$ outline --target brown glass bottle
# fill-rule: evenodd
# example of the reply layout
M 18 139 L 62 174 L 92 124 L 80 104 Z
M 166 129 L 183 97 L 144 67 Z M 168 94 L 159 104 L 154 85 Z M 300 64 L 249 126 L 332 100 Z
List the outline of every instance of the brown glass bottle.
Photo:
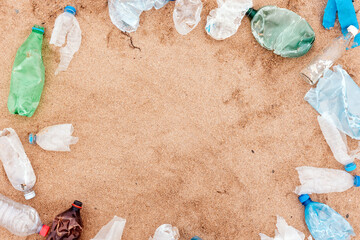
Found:
M 49 234 L 45 240 L 76 240 L 80 238 L 82 231 L 83 225 L 82 220 L 80 215 L 80 211 L 82 207 L 82 203 L 79 201 L 74 201 L 71 208 L 64 212 L 56 216 L 52 224 L 51 230 Z

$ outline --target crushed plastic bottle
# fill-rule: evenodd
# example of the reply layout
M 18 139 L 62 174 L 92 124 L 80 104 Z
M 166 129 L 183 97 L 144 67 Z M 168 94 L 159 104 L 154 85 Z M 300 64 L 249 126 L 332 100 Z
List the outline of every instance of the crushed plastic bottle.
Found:
M 92 240 L 121 240 L 123 232 L 126 222 L 126 220 L 116 216 L 114 216 L 114 217 L 111 221 L 101 228 L 99 232 L 97 234 Z
M 9 180 L 14 188 L 24 193 L 24 196 L 26 200 L 32 199 L 36 195 L 32 188 L 34 187 L 36 181 L 36 177 L 33 169 L 20 140 L 14 129 L 10 128 L 6 128 L 0 132 L 0 159 L 2 162 L 6 173 Z
M 12 233 L 18 236 L 28 236 L 37 233 L 45 237 L 49 230 L 49 226 L 43 225 L 40 219 L 38 212 L 33 208 L 29 206 L 18 203 L 8 198 L 1 194 L 0 195 L 0 226 L 5 228 Z
M 349 189 L 354 186 L 359 188 L 360 184 L 360 177 L 358 176 L 353 177 L 353 176 L 345 171 L 325 168 L 305 167 L 306 166 L 295 168 L 298 172 L 301 185 L 295 188 L 295 193 L 299 195 L 316 193 L 319 194 L 324 193 L 339 192 L 343 192 Z
M 60 62 L 55 72 L 55 75 L 62 71 L 66 71 L 75 53 L 79 50 L 81 43 L 81 30 L 78 22 L 75 16 L 76 12 L 75 8 L 71 6 L 66 6 L 63 13 L 56 18 L 55 25 L 51 36 L 50 43 L 58 47 L 61 47 L 60 52 Z M 66 44 L 63 48 L 62 46 L 65 44 L 66 39 Z
M 273 238 L 267 236 L 267 235 L 260 233 L 261 240 L 304 240 L 305 238 L 305 234 L 299 231 L 293 227 L 288 225 L 284 218 L 280 217 L 282 216 L 277 216 L 277 225 L 276 223 L 277 230 L 275 230 L 275 237 Z M 312 239 L 311 236 L 307 239 L 310 240 Z
M 201 18 L 201 13 L 203 5 L 201 1 L 202 0 L 178 0 L 175 2 L 175 6 L 173 14 L 173 19 L 176 30 L 181 34 L 184 35 L 188 34 L 191 31 L 197 26 Z
M 358 149 L 348 153 L 349 152 L 347 144 L 347 139 L 345 134 L 339 131 L 333 123 L 326 118 L 326 113 L 325 116 L 318 116 L 318 121 L 321 129 L 326 141 L 328 144 L 335 158 L 339 163 L 343 164 L 346 171 L 350 172 L 356 169 L 356 165 L 354 162 L 355 158 L 360 159 L 360 144 Z
M 152 239 L 150 236 L 149 240 L 176 240 L 180 239 L 180 235 L 178 229 L 169 224 L 163 224 L 157 228 L 153 237 Z
M 123 32 L 132 32 L 136 31 L 139 25 L 140 18 L 141 12 L 149 10 L 152 8 L 159 9 L 166 5 L 170 0 L 108 0 L 109 13 L 112 23 Z
M 8 109 L 10 113 L 30 117 L 33 115 L 39 104 L 45 80 L 45 69 L 42 56 L 42 47 L 44 28 L 36 25 L 32 29 L 31 33 L 27 39 L 18 50 L 15 59 L 12 71 L 11 78 L 10 92 L 8 99 Z
M 217 0 L 218 8 L 211 10 L 207 19 L 207 23 L 205 29 L 208 34 L 212 37 L 217 40 L 223 40 L 235 34 L 240 26 L 242 20 L 249 8 L 253 6 L 252 0 Z
M 299 200 L 305 207 L 305 221 L 311 234 L 315 240 L 328 240 L 332 239 L 341 240 L 350 240 L 351 236 L 355 236 L 354 230 L 348 222 L 338 213 L 334 210 L 328 206 L 322 203 L 314 202 L 310 199 L 309 195 L 306 194 L 299 196 Z
M 50 151 L 70 151 L 70 145 L 78 143 L 78 138 L 71 135 L 74 131 L 72 124 L 59 124 L 61 125 L 56 125 L 44 128 L 36 135 L 32 134 L 29 135 L 29 142 L 32 144 L 38 144 L 42 149 Z
M 315 40 L 315 34 L 313 30 L 306 20 L 290 10 L 273 6 L 266 6 L 256 10 L 251 8 L 247 13 L 251 20 L 251 27 L 253 35 L 259 44 L 263 47 L 274 52 L 274 53 L 283 57 L 288 57 L 293 58 L 302 56 L 310 50 Z
M 341 36 L 333 40 L 332 43 L 325 48 L 320 55 L 316 56 L 307 67 L 306 67 L 299 73 L 303 78 L 307 82 L 312 85 L 316 83 L 324 73 L 328 69 L 340 58 L 345 54 L 346 50 L 351 47 L 353 40 L 355 36 L 359 32 L 357 28 L 353 26 L 348 26 L 348 32 L 346 36 Z

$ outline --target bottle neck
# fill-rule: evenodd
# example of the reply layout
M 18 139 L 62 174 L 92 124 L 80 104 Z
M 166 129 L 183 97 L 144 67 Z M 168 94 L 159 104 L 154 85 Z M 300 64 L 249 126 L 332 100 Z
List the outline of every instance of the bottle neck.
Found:
M 249 8 L 249 9 L 246 13 L 246 14 L 251 20 L 256 14 L 257 12 L 258 11 L 252 8 Z
M 305 207 L 310 203 L 313 201 L 309 198 L 309 199 L 302 203 Z

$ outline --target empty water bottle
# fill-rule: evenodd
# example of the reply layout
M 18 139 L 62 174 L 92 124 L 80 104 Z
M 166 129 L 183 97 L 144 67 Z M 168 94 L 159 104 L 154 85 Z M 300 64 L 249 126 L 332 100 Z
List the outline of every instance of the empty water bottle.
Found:
M 305 207 L 305 221 L 312 236 L 317 240 L 328 240 L 332 239 L 341 240 L 347 240 L 351 238 L 351 236 L 355 236 L 354 230 L 348 222 L 338 213 L 334 210 L 328 206 L 322 203 L 314 202 L 310 199 L 309 194 L 299 196 L 299 200 Z
M 312 85 L 316 83 L 324 73 L 326 69 L 328 69 L 340 58 L 345 54 L 346 50 L 351 47 L 353 40 L 355 36 L 359 32 L 357 28 L 352 25 L 348 27 L 348 33 L 345 37 L 343 35 L 333 40 L 331 44 L 326 47 L 321 54 L 315 57 L 308 66 L 303 69 L 300 74 L 308 83 Z
M 202 9 L 203 5 L 201 1 L 202 0 L 178 0 L 175 2 L 175 6 L 173 14 L 173 19 L 176 30 L 181 34 L 184 35 L 188 34 L 191 31 L 197 26 L 201 18 L 200 14 L 201 14 Z
M 25 152 L 21 142 L 15 131 L 11 128 L 7 128 L 0 132 L 0 159 L 2 162 L 6 173 L 9 180 L 15 189 L 23 192 L 26 200 L 28 200 L 35 197 L 35 192 L 31 189 L 35 186 L 36 178 L 34 171 L 30 162 Z
M 163 224 L 157 228 L 153 237 L 152 239 L 150 236 L 149 240 L 178 240 L 180 237 L 178 229 L 169 224 Z
M 15 59 L 12 71 L 11 78 L 10 91 L 8 99 L 8 109 L 10 113 L 30 117 L 33 115 L 39 104 L 45 80 L 45 69 L 42 56 L 42 48 L 44 28 L 36 25 L 32 29 L 32 31 L 27 39 L 18 50 Z
M 235 34 L 239 27 L 243 18 L 248 10 L 253 5 L 252 0 L 217 0 L 218 8 L 211 10 L 207 19 L 207 23 L 205 28 L 207 33 L 212 37 L 217 40 L 222 40 L 227 38 Z
M 323 168 L 307 167 L 299 167 L 295 169 L 298 171 L 301 186 L 296 187 L 295 193 L 299 195 L 306 194 L 319 193 L 317 194 L 325 193 L 338 192 L 342 192 L 347 190 L 354 186 L 359 188 L 360 184 L 360 176 L 353 176 L 345 171 L 332 169 Z
M 56 125 L 44 128 L 38 133 L 36 135 L 32 134 L 29 135 L 29 142 L 32 144 L 36 144 L 45 150 L 52 151 L 70 151 L 70 145 L 77 143 L 78 139 L 77 137 L 73 137 L 72 134 L 74 131 L 72 124 L 59 124 L 61 125 Z
M 71 6 L 66 6 L 63 13 L 56 18 L 55 25 L 51 36 L 50 43 L 56 45 L 54 46 L 60 47 L 64 45 L 66 39 L 66 45 L 60 49 L 60 62 L 55 72 L 55 75 L 62 71 L 66 71 L 72 59 L 74 54 L 79 50 L 81 42 L 81 30 L 78 22 L 75 16 L 76 12 L 75 8 Z
M 126 220 L 116 216 L 114 216 L 114 217 L 111 221 L 101 228 L 99 232 L 97 234 L 92 240 L 121 240 L 123 232 L 126 222 Z

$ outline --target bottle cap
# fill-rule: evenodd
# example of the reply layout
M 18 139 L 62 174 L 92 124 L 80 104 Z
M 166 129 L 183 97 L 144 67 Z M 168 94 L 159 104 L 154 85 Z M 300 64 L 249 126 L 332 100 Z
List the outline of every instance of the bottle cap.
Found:
M 357 166 L 356 165 L 354 162 L 346 165 L 344 166 L 346 167 L 344 167 L 347 172 L 350 172 L 355 170 Z
M 306 202 L 306 201 L 310 199 L 309 195 L 307 194 L 302 194 L 304 195 L 300 195 L 298 199 L 299 199 L 299 200 L 302 204 Z
M 354 186 L 356 187 L 360 187 L 360 176 L 357 176 L 357 174 L 354 178 Z
M 32 133 L 30 134 L 29 135 L 29 143 L 31 144 L 35 144 L 36 142 L 36 135 L 33 135 Z
M 191 239 L 192 240 L 202 240 L 200 237 L 196 236 Z
M 64 8 L 64 12 L 66 12 L 70 13 L 74 15 L 76 14 L 76 10 L 75 7 L 73 7 L 69 5 Z
M 34 191 L 33 190 L 30 192 L 24 193 L 24 196 L 26 200 L 29 200 L 35 197 L 36 195 Z
M 75 200 L 73 204 L 72 205 L 72 206 L 77 208 L 80 209 L 82 208 L 82 202 L 81 202 L 77 200 Z
M 38 25 L 34 25 L 32 28 L 32 31 L 37 33 L 44 34 L 44 27 L 42 27 Z
M 347 31 L 351 33 L 353 36 L 357 35 L 359 30 L 355 27 L 355 26 L 351 25 L 347 28 Z
M 39 233 L 41 236 L 45 237 L 48 233 L 50 229 L 50 227 L 46 225 L 43 225 Z

